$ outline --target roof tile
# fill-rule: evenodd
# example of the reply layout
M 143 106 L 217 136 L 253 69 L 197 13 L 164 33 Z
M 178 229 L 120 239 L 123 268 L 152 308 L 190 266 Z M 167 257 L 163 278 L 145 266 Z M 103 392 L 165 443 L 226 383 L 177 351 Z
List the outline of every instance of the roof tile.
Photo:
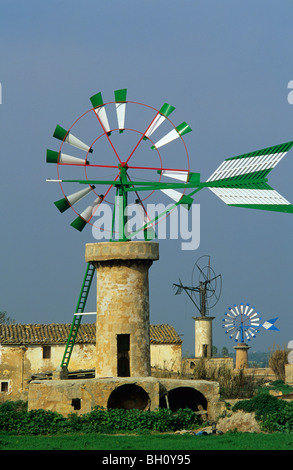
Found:
M 66 344 L 70 332 L 71 324 L 12 324 L 8 325 L 0 324 L 0 344 L 12 345 L 29 344 L 44 344 Z M 158 325 L 150 325 L 150 344 L 180 344 L 183 342 L 174 328 L 167 324 L 162 324 Z M 78 344 L 92 344 L 96 342 L 96 327 L 95 323 L 82 324 L 81 322 L 75 342 Z

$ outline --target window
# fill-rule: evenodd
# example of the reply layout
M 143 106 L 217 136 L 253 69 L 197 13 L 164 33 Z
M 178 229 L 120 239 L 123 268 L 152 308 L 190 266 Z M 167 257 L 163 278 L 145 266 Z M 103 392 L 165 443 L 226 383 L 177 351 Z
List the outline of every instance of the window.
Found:
M 72 399 L 72 401 L 71 405 L 73 406 L 74 410 L 80 410 L 81 408 L 81 399 L 77 398 L 73 398 L 75 399 Z
M 1 382 L 1 392 L 8 392 L 8 382 L 3 382 L 5 381 Z
M 51 346 L 43 346 L 43 359 L 50 359 L 51 357 Z
M 117 375 L 122 377 L 126 377 L 130 376 L 130 362 L 129 358 L 130 342 L 130 335 L 128 334 L 118 334 L 117 337 Z
M 206 344 L 201 345 L 203 346 L 203 357 L 206 358 L 208 357 L 208 345 Z

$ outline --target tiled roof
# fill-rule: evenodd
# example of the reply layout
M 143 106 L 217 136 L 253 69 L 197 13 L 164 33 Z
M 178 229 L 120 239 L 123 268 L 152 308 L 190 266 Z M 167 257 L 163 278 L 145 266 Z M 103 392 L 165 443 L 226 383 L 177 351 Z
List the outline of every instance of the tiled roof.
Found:
M 174 328 L 174 327 L 167 324 L 162 324 L 160 325 L 150 325 L 150 340 L 151 344 L 181 344 L 182 342 L 181 338 L 180 337 Z
M 66 344 L 69 335 L 71 324 L 12 324 L 8 325 L 0 324 L 0 344 L 22 345 L 51 344 Z M 182 340 L 181 339 L 172 326 L 165 324 L 161 325 L 150 325 L 150 344 L 181 344 Z M 85 324 L 81 323 L 78 332 L 75 342 L 77 344 L 94 344 L 96 341 L 96 330 L 95 323 L 89 324 Z

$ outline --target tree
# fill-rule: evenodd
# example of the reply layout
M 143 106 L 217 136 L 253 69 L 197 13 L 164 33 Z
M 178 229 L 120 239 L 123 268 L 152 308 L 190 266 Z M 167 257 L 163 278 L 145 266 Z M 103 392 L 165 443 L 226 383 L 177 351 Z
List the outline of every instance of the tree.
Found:
M 12 318 L 8 316 L 6 311 L 0 311 L 0 324 L 12 324 L 16 322 L 12 319 Z
M 223 357 L 227 357 L 229 356 L 229 352 L 227 347 L 223 347 L 222 350 L 222 355 Z

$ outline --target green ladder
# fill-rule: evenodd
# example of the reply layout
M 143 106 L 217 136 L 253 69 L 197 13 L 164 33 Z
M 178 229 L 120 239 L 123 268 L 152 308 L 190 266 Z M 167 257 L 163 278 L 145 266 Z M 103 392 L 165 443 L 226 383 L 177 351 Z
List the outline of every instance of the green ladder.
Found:
M 61 369 L 68 369 L 68 366 L 74 345 L 82 317 L 88 296 L 95 270 L 94 266 L 90 263 L 88 263 L 82 285 L 75 313 L 80 314 L 81 315 L 74 315 L 69 334 L 63 357 L 61 364 Z

